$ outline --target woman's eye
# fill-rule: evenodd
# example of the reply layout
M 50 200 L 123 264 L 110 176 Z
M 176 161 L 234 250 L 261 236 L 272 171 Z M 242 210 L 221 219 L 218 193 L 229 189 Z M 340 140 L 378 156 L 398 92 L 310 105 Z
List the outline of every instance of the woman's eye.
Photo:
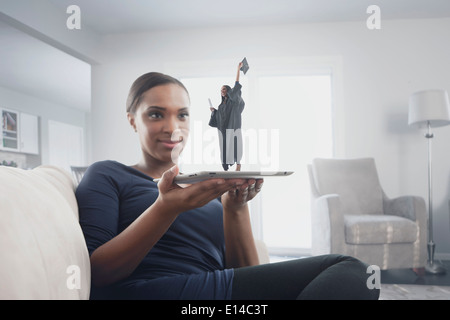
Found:
M 189 113 L 182 113 L 178 116 L 182 119 L 185 119 L 189 117 Z
M 147 115 L 151 118 L 160 118 L 163 116 L 158 112 L 151 112 Z

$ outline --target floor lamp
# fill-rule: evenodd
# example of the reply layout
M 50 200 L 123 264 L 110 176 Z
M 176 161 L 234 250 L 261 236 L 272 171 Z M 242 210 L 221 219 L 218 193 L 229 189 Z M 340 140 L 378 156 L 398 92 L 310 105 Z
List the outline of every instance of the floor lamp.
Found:
M 438 127 L 450 124 L 450 106 L 448 94 L 445 90 L 428 90 L 414 93 L 410 96 L 409 103 L 409 115 L 408 124 L 427 129 L 425 136 L 428 142 L 428 212 L 429 216 L 428 225 L 428 260 L 425 269 L 428 273 L 437 274 L 442 274 L 447 271 L 440 263 L 434 260 L 435 244 L 433 240 L 433 231 L 432 180 L 432 170 L 431 141 L 434 136 L 430 129 L 433 127 Z

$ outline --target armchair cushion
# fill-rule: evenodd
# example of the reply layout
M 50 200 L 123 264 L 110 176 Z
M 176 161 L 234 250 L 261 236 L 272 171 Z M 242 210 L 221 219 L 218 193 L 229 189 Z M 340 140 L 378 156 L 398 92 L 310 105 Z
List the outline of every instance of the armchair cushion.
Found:
M 416 223 L 409 219 L 390 215 L 347 215 L 344 217 L 345 231 L 345 240 L 347 244 L 379 244 L 402 243 L 409 243 L 417 241 L 418 228 Z

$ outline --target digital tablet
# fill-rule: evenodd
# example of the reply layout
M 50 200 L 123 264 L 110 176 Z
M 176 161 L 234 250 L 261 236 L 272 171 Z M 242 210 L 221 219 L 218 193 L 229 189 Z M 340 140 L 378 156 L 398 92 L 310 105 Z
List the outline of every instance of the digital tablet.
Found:
M 198 172 L 186 174 L 182 174 L 175 177 L 174 181 L 175 183 L 190 184 L 214 178 L 233 179 L 231 178 L 250 179 L 260 179 L 270 177 L 279 177 L 293 175 L 293 171 L 202 171 Z M 157 182 L 161 179 L 154 179 L 155 182 Z

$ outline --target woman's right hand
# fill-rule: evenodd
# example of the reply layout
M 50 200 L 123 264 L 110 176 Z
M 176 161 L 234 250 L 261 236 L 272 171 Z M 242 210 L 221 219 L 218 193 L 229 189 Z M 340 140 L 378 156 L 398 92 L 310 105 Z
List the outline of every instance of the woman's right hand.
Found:
M 241 179 L 211 179 L 207 180 L 183 187 L 178 185 L 173 182 L 174 178 L 178 175 L 179 171 L 178 166 L 174 166 L 168 171 L 164 172 L 158 184 L 159 196 L 157 200 L 166 208 L 170 209 L 170 211 L 178 214 L 182 212 L 204 206 L 209 202 L 219 197 L 226 192 L 231 190 L 245 183 L 245 180 Z

